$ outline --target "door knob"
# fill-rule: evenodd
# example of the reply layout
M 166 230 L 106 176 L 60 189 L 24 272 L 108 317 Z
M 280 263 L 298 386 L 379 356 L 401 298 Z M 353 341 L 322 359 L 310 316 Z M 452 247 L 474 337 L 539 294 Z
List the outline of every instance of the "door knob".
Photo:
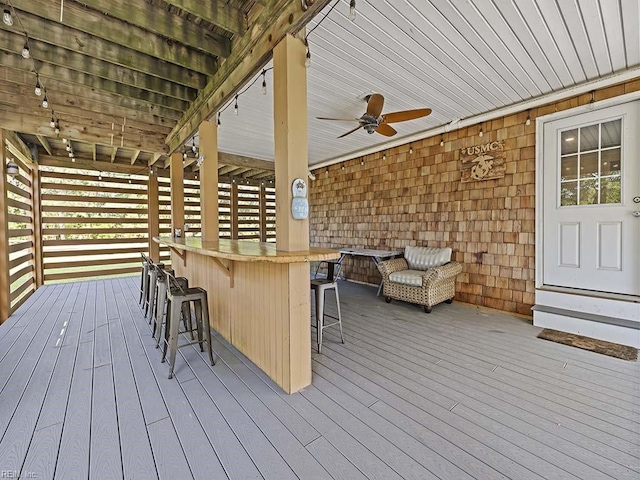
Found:
M 635 211 L 631 213 L 633 214 L 632 215 L 635 217 L 640 217 L 640 211 Z

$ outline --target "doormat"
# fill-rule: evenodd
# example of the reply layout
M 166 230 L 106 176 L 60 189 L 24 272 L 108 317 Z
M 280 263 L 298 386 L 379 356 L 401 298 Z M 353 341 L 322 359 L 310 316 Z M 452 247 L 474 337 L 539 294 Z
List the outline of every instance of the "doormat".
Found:
M 537 335 L 539 338 L 559 343 L 621 359 L 631 361 L 637 361 L 638 355 L 638 349 L 628 346 L 618 344 L 583 336 L 573 334 L 550 329 L 545 329 Z

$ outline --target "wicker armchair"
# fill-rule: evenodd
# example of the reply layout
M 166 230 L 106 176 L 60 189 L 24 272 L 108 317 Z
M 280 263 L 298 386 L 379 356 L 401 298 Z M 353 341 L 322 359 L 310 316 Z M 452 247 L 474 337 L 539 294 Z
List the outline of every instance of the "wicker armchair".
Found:
M 455 295 L 455 278 L 462 270 L 462 266 L 459 262 L 451 261 L 451 248 L 406 247 L 404 257 L 382 262 L 377 266 L 383 278 L 383 294 L 387 303 L 394 299 L 422 305 L 426 313 L 430 313 L 433 306 L 442 302 L 451 303 Z

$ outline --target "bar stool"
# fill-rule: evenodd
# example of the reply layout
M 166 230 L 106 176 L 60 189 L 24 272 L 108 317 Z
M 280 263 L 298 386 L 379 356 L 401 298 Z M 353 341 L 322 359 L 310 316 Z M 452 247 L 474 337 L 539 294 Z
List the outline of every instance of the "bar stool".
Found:
M 315 311 L 317 335 L 317 351 L 321 354 L 321 349 L 324 329 L 337 325 L 339 326 L 341 340 L 344 345 L 345 341 L 343 336 L 341 315 L 337 282 L 342 264 L 338 263 L 338 268 L 333 279 L 311 279 L 311 288 L 315 293 Z M 325 312 L 325 295 L 327 291 L 333 289 L 335 293 L 337 312 L 337 317 L 330 315 Z M 325 316 L 337 320 L 329 324 L 325 324 Z
M 167 286 L 168 282 L 166 274 L 167 272 L 174 275 L 173 269 L 162 269 L 158 271 L 156 312 L 153 318 L 153 322 L 152 337 L 156 339 L 156 348 L 158 348 L 162 337 L 162 329 L 166 324 L 166 319 L 168 307 Z M 190 303 L 182 303 L 182 319 L 185 324 L 185 329 L 192 330 Z M 189 288 L 188 279 L 184 277 L 176 277 L 176 280 L 184 290 Z M 194 338 L 193 331 L 190 335 Z
M 174 275 L 164 272 L 169 283 L 167 292 L 168 302 L 163 349 L 162 362 L 166 361 L 167 347 L 169 351 L 169 379 L 173 378 L 173 373 L 177 349 L 187 345 L 199 344 L 202 352 L 204 350 L 203 343 L 207 342 L 211 365 L 215 365 L 211 341 L 208 307 L 207 291 L 199 287 L 183 288 Z M 185 302 L 194 302 L 195 320 L 198 340 L 178 346 L 178 335 L 186 331 L 180 331 L 180 313 Z
M 161 263 L 151 263 L 149 266 L 149 275 L 148 308 L 148 312 L 145 310 L 145 316 L 149 313 L 149 324 L 151 324 L 156 315 L 158 294 L 158 286 L 161 272 L 166 271 L 174 274 L 174 269 L 165 269 L 165 265 Z
M 148 267 L 151 261 L 144 253 L 141 253 L 142 261 L 142 265 L 140 285 L 140 293 L 139 304 L 143 307 L 143 299 L 148 298 Z

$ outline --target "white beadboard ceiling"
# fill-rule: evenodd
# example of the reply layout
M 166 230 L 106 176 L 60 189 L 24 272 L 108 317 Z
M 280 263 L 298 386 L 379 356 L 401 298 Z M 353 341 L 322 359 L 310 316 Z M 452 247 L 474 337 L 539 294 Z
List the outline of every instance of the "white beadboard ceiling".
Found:
M 389 138 L 360 130 L 342 139 L 335 138 L 354 127 L 356 123 L 320 121 L 317 116 L 356 118 L 364 113 L 367 104 L 361 98 L 368 93 L 379 92 L 385 96 L 384 112 L 427 107 L 434 111 L 429 117 L 392 125 L 398 132 L 394 140 L 428 131 L 458 119 L 470 118 L 638 67 L 640 63 L 640 16 L 638 0 L 357 0 L 357 16 L 355 22 L 348 20 L 349 0 L 340 0 L 338 5 L 308 38 L 312 59 L 308 72 L 309 166 L 376 147 L 383 149 Z M 221 151 L 263 159 L 273 159 L 273 110 L 271 88 L 273 76 L 271 71 L 267 73 L 268 95 L 262 95 L 260 79 L 240 97 L 238 115 L 234 115 L 233 103 L 221 115 L 219 146 Z M 307 28 L 311 30 L 331 7 L 332 3 Z

